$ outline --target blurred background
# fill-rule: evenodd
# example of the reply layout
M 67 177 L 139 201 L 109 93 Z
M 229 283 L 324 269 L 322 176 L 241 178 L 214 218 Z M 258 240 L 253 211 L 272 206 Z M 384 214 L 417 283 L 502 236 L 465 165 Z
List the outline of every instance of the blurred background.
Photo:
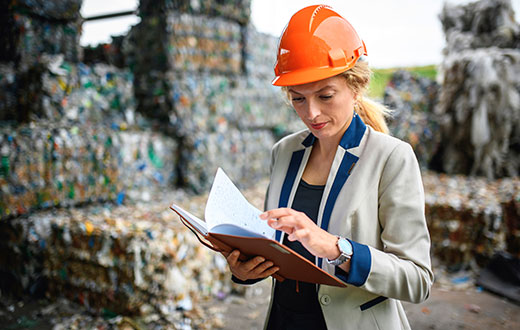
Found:
M 0 5 L 0 245 L 0 320 L 8 329 L 212 329 L 261 328 L 268 302 L 270 280 L 250 287 L 232 285 L 225 259 L 202 246 L 167 207 L 174 202 L 202 217 L 207 194 L 217 167 L 222 167 L 255 206 L 262 208 L 270 161 L 270 147 L 283 136 L 304 128 L 278 88 L 271 86 L 278 36 L 293 13 L 315 1 L 238 0 L 54 0 L 4 0 Z M 394 110 L 388 121 L 392 135 L 412 144 L 422 169 L 436 280 L 431 299 L 420 305 L 405 304 L 413 328 L 517 329 L 520 325 L 520 36 L 519 0 L 441 1 L 375 0 L 362 2 L 324 1 L 350 21 L 366 44 L 374 75 L 367 95 Z

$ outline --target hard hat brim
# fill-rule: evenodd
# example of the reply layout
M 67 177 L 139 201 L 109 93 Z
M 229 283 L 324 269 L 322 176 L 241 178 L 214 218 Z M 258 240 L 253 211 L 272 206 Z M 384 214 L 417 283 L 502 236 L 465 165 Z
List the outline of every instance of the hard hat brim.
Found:
M 302 69 L 289 72 L 281 74 L 273 79 L 272 85 L 277 86 L 291 86 L 304 84 L 314 82 L 335 76 L 348 70 L 354 66 L 356 62 L 354 62 L 347 66 L 333 68 L 329 67 L 313 68 Z

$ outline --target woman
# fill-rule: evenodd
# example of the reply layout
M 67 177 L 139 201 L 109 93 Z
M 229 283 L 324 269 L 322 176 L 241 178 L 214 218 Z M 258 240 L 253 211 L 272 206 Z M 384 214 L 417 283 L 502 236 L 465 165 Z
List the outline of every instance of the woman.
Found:
M 364 57 L 367 49 L 351 25 L 329 7 L 321 5 L 304 8 L 293 16 L 281 36 L 273 85 L 283 86 L 295 110 L 308 129 L 284 138 L 273 147 L 270 185 L 266 198 L 266 211 L 260 217 L 277 230 L 276 239 L 304 256 L 329 273 L 344 281 L 348 286 L 343 288 L 290 281 L 274 282 L 266 329 L 410 329 L 400 300 L 420 303 L 428 297 L 433 278 L 430 259 L 430 241 L 424 214 L 424 195 L 420 172 L 414 153 L 409 145 L 386 134 L 388 130 L 384 121 L 385 108 L 362 97 L 369 82 L 370 71 Z M 235 282 L 249 284 L 274 274 L 278 269 L 272 262 L 259 256 L 244 262 L 238 261 L 239 251 L 234 251 L 227 258 Z

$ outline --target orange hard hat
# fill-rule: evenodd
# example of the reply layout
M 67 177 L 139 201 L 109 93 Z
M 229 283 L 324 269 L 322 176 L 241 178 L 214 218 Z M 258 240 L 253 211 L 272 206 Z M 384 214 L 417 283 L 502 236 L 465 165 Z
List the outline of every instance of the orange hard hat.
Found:
M 276 86 L 286 86 L 297 85 L 317 81 L 337 75 L 352 68 L 360 57 L 367 54 L 365 45 L 349 22 L 337 13 L 331 7 L 324 5 L 314 5 L 302 9 L 293 15 L 283 32 L 279 42 L 276 65 L 274 69 L 276 77 L 271 83 Z

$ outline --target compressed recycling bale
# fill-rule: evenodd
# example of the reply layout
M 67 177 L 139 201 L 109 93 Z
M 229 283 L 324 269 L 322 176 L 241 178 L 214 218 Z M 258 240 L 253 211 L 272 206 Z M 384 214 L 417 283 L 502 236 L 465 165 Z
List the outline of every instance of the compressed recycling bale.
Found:
M 71 91 L 68 98 L 65 102 L 64 111 L 68 119 L 84 123 L 110 123 L 110 125 L 121 128 L 136 127 L 142 127 L 147 125 L 135 112 L 136 103 L 133 91 L 133 74 L 127 69 L 120 69 L 111 65 L 99 64 L 88 66 L 80 63 L 77 67 L 78 79 L 78 86 Z
M 133 91 L 133 74 L 127 69 L 120 69 L 111 65 L 99 64 L 89 66 L 82 63 L 76 64 L 64 61 L 64 55 L 41 55 L 39 63 L 26 72 L 17 71 L 8 65 L 0 66 L 0 83 L 5 87 L 0 94 L 0 118 L 20 123 L 32 121 L 49 120 L 54 122 L 82 124 L 107 123 L 114 126 L 126 128 L 134 126 L 147 126 L 146 122 L 135 112 L 136 103 Z
M 138 24 L 131 27 L 123 43 L 123 51 L 127 64 L 133 71 L 137 79 L 141 75 L 146 76 L 147 72 L 152 71 L 163 72 L 169 70 L 169 64 L 167 44 L 167 29 L 166 14 L 143 18 Z M 138 87 L 136 82 L 136 88 Z
M 171 70 L 194 71 L 205 71 L 225 73 L 240 73 L 242 56 L 242 50 L 241 29 L 239 24 L 218 17 L 212 18 L 172 12 L 167 15 L 166 21 L 167 45 L 169 61 Z
M 471 49 L 493 47 L 517 49 L 520 48 L 520 26 L 515 21 L 513 8 L 510 0 L 482 0 L 462 5 L 457 5 L 446 2 L 441 12 L 440 17 L 444 33 L 446 34 L 447 46 L 445 50 L 448 53 L 455 53 L 467 49 Z
M 100 199 L 115 199 L 116 193 L 117 161 L 110 130 L 93 128 L 80 130 L 77 126 L 69 127 L 55 127 L 51 124 L 41 126 L 22 126 L 15 130 L 4 128 L 0 138 L 2 164 L 0 213 L 2 217 L 25 214 L 35 209 L 49 207 L 57 205 L 66 205 Z
M 0 119 L 12 121 L 16 123 L 44 120 L 51 120 L 55 122 L 73 123 L 110 123 L 110 125 L 129 127 L 134 126 L 146 126 L 144 119 L 135 112 L 136 104 L 133 88 L 133 75 L 129 69 L 121 69 L 107 64 L 97 64 L 90 66 L 81 63 L 77 64 L 64 61 L 64 55 L 41 55 L 38 64 L 33 66 L 27 71 L 16 70 L 12 65 L 0 65 L 0 84 L 3 88 L 0 92 Z
M 271 132 L 259 130 L 255 131 L 242 131 L 237 129 L 225 128 L 221 132 L 211 133 L 200 133 L 185 139 L 180 161 L 183 184 L 197 192 L 203 192 L 208 190 L 218 167 L 222 167 L 239 188 L 249 186 L 268 176 L 270 165 L 270 150 L 275 141 Z
M 119 185 L 123 194 L 122 198 L 127 195 L 132 200 L 142 200 L 149 201 L 155 191 L 171 187 L 177 182 L 177 171 L 178 161 L 177 156 L 179 147 L 177 142 L 173 139 L 156 132 L 146 131 L 123 131 L 118 134 L 117 144 L 119 160 L 119 172 L 118 177 Z
M 506 198 L 501 202 L 506 225 L 507 229 L 506 237 L 507 251 L 518 258 L 520 258 L 520 189 L 517 189 L 517 191 L 510 194 L 510 198 Z
M 81 0 L 59 0 L 55 1 L 33 0 L 8 0 L 2 2 L 1 8 L 0 33 L 0 40 L 5 49 L 0 56 L 0 62 L 15 62 L 26 71 L 30 65 L 37 61 L 39 55 L 45 53 L 53 54 L 64 53 L 69 61 L 79 61 L 79 37 L 81 29 L 80 16 L 79 12 L 82 2 Z
M 150 0 L 140 0 L 139 15 L 142 17 L 150 16 L 173 11 L 194 15 L 204 15 L 216 17 L 221 17 L 229 20 L 233 20 L 242 24 L 246 24 L 250 21 L 251 7 L 251 0 L 194 0 L 162 0 L 158 1 Z
M 16 62 L 19 70 L 26 71 L 32 66 L 39 61 L 40 55 L 47 54 L 52 55 L 63 54 L 67 62 L 79 62 L 81 55 L 81 50 L 79 45 L 79 41 L 81 30 L 81 25 L 79 21 L 73 21 L 61 23 L 50 22 L 33 16 L 28 16 L 16 14 L 14 17 L 14 32 L 18 37 L 16 41 L 16 55 L 12 60 Z
M 14 18 L 11 12 L 10 5 L 9 1 L 0 1 L 0 44 L 2 44 L 2 50 L 0 53 L 0 63 L 7 63 L 12 62 L 16 59 L 17 51 L 18 31 L 14 28 L 15 24 Z
M 2 238 L 0 245 L 1 255 L 12 255 L 26 262 L 15 269 L 1 257 L 0 270 L 10 270 L 26 289 L 35 285 L 37 279 L 43 275 L 48 279 L 48 297 L 65 296 L 86 306 L 97 312 L 103 308 L 119 314 L 141 314 L 147 312 L 142 308 L 144 304 L 151 305 L 152 310 L 167 314 L 174 313 L 189 300 L 230 293 L 233 288 L 226 262 L 220 254 L 214 253 L 200 244 L 194 235 L 173 218 L 175 214 L 163 206 L 174 200 L 182 204 L 188 196 L 178 191 L 173 193 L 158 195 L 154 202 L 143 204 L 136 203 L 130 206 L 94 206 L 78 209 L 46 211 L 24 218 L 14 218 L 0 223 Z M 26 254 L 40 256 L 39 258 L 23 258 Z
M 440 167 L 444 172 L 486 176 L 489 179 L 507 176 L 518 176 L 520 172 L 520 153 L 517 147 L 520 141 L 520 104 L 520 51 L 511 49 L 484 48 L 464 51 L 446 57 L 440 68 L 442 84 L 439 96 L 439 102 L 435 111 L 440 118 L 441 130 L 441 148 L 436 156 L 440 158 Z
M 242 32 L 239 24 L 219 17 L 210 17 L 202 15 L 193 15 L 176 12 L 167 12 L 156 16 L 146 17 L 138 24 L 133 27 L 129 35 L 129 42 L 133 44 L 126 49 L 129 64 L 135 68 L 134 72 L 138 78 L 142 75 L 147 76 L 147 72 L 155 70 L 162 71 L 172 70 L 179 71 L 208 72 L 224 74 L 240 74 L 242 69 Z
M 262 33 L 256 30 L 255 26 L 249 25 L 246 28 L 244 44 L 244 58 L 246 74 L 250 76 L 256 77 L 270 81 L 274 78 L 274 67 L 276 59 L 276 53 L 278 45 L 278 38 L 272 36 L 268 34 Z
M 392 110 L 392 114 L 389 120 L 388 124 L 391 134 L 411 144 L 422 168 L 427 168 L 435 151 L 438 149 L 438 143 L 440 139 L 437 119 L 433 112 L 437 99 L 438 90 L 439 88 L 435 81 L 424 77 L 419 77 L 414 75 L 408 71 L 402 70 L 398 70 L 392 76 L 389 82 L 385 88 L 384 100 L 384 104 Z
M 0 218 L 25 214 L 41 208 L 78 205 L 82 203 L 106 200 L 113 200 L 121 203 L 127 194 L 140 198 L 149 189 L 166 187 L 175 180 L 176 155 L 177 143 L 171 139 L 148 132 L 122 132 L 101 126 L 58 126 L 53 123 L 39 123 L 39 125 L 26 125 L 13 129 L 9 127 L 3 128 L 0 134 Z
M 482 0 L 477 2 L 455 7 L 446 4 L 441 16 L 447 38 L 446 56 L 439 69 L 439 77 L 442 85 L 439 96 L 439 102 L 436 111 L 441 127 L 441 146 L 435 156 L 436 169 L 452 174 L 481 175 L 490 179 L 508 176 L 518 176 L 520 172 L 520 155 L 518 147 L 520 140 L 520 132 L 517 128 L 520 122 L 520 24 L 516 23 L 510 0 Z
M 176 133 L 180 136 L 187 136 L 195 132 L 215 132 L 222 129 L 221 125 L 243 129 L 267 129 L 278 128 L 282 131 L 294 131 L 303 127 L 294 111 L 289 107 L 284 95 L 278 88 L 272 86 L 268 80 L 241 77 L 233 79 L 223 75 L 212 75 L 204 74 L 198 75 L 170 72 L 165 77 L 168 83 L 175 112 L 170 117 L 178 128 Z
M 17 105 L 17 84 L 16 73 L 13 64 L 0 64 L 0 121 L 5 121 L 11 119 L 13 115 L 16 111 Z
M 426 201 L 426 216 L 432 241 L 432 253 L 451 270 L 458 270 L 485 264 L 493 255 L 497 251 L 501 251 L 509 248 L 514 249 L 514 244 L 519 241 L 515 237 L 519 231 L 513 215 L 508 221 L 507 210 L 504 206 L 516 203 L 520 192 L 520 178 L 506 178 L 494 181 L 489 181 L 483 178 L 472 178 L 459 175 L 451 176 L 426 172 L 423 176 Z M 506 238 L 512 238 L 510 243 Z
M 83 0 L 55 0 L 51 1 L 41 0 L 8 0 L 11 10 L 18 12 L 30 13 L 49 20 L 62 20 L 66 21 L 71 20 L 75 20 L 80 18 L 80 10 Z
M 235 87 L 232 91 L 233 101 L 233 111 L 235 115 L 236 126 L 242 129 L 250 129 L 264 128 L 272 129 L 276 136 L 279 137 L 306 128 L 290 104 L 287 96 L 283 93 L 279 87 L 272 86 L 269 79 L 253 77 L 246 78 L 237 80 Z

